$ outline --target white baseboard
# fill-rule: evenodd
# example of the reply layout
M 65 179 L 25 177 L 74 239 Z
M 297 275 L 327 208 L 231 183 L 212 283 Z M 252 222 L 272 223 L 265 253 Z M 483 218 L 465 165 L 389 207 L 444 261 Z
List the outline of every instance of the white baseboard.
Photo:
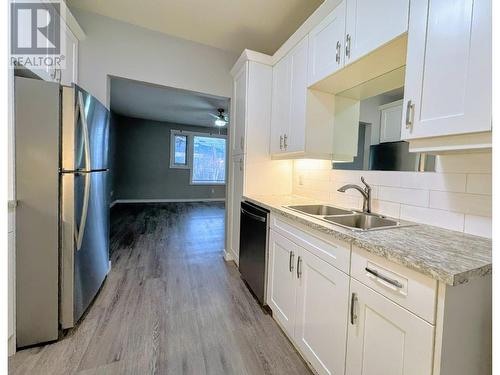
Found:
M 118 199 L 113 201 L 109 206 L 112 207 L 118 203 L 180 203 L 187 202 L 185 203 L 192 202 L 223 202 L 227 199 L 223 198 L 195 198 L 193 199 Z
M 234 261 L 234 258 L 232 254 L 230 254 L 232 253 L 225 250 L 227 249 L 224 249 L 223 252 L 223 257 L 226 262 L 233 261 Z
M 228 251 L 227 252 L 224 248 L 224 259 L 227 261 L 233 261 L 236 265 L 238 268 L 239 264 L 239 256 L 232 251 L 231 249 Z

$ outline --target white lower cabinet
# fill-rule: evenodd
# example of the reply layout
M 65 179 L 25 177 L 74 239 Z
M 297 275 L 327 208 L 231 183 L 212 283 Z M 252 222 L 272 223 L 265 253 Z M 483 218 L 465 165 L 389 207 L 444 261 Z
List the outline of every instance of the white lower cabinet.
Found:
M 295 333 L 294 338 L 298 346 L 305 357 L 319 374 L 344 374 L 344 368 L 347 330 L 346 319 L 348 308 L 349 276 L 302 248 L 298 260 L 298 288 L 297 293 Z
M 268 302 L 273 312 L 273 316 L 300 350 L 305 358 L 319 374 L 344 374 L 344 368 L 346 348 L 347 322 L 346 318 L 348 309 L 349 276 L 272 229 L 270 235 L 269 248 L 270 252 L 269 265 L 270 275 L 268 289 Z
M 434 327 L 418 317 L 370 288 L 351 278 L 351 302 L 349 318 L 347 359 L 346 364 L 346 375 L 432 375 Z
M 308 363 L 319 375 L 431 375 L 433 370 L 435 326 L 416 315 L 418 311 L 425 316 L 426 308 L 415 307 L 414 299 L 419 298 L 426 307 L 428 299 L 435 300 L 436 295 L 425 293 L 418 277 L 393 265 L 394 269 L 380 259 L 369 257 L 357 248 L 351 249 L 347 243 L 326 246 L 319 234 L 317 238 L 310 232 L 294 226 L 271 215 L 271 225 L 269 241 L 269 263 L 267 300 L 273 316 Z M 358 268 L 367 264 L 380 272 L 400 281 L 407 296 L 399 299 L 393 296 L 388 284 L 373 278 L 371 274 L 361 272 Z M 341 271 L 344 257 L 351 266 L 350 274 Z M 367 282 L 381 282 L 382 293 L 373 289 Z M 393 299 L 411 307 L 411 311 L 397 303 Z M 359 281 L 354 277 L 365 277 L 367 284 Z M 435 292 L 435 283 L 428 287 Z M 336 260 L 340 268 L 333 265 Z
M 296 244 L 271 229 L 269 241 L 269 268 L 270 276 L 268 286 L 268 303 L 273 312 L 273 317 L 278 321 L 289 336 L 293 337 L 295 321 L 296 295 L 297 289 L 295 271 L 295 260 L 298 256 L 299 248 Z

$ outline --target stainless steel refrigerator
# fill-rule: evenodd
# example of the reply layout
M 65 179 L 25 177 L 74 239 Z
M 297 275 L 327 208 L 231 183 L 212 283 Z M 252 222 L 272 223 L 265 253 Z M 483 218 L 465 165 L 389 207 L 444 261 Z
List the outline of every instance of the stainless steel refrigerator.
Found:
M 54 83 L 16 76 L 15 83 L 16 197 L 18 205 L 16 211 L 16 312 L 17 346 L 22 347 L 58 339 L 60 330 L 72 327 L 79 321 L 97 294 L 110 268 L 109 255 L 109 198 L 107 190 L 108 158 L 109 111 L 94 97 L 77 85 L 67 87 Z

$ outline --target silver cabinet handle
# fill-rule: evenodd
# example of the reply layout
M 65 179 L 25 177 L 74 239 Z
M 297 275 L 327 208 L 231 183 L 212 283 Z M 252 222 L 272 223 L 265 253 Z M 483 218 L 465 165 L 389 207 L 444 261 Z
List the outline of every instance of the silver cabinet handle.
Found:
M 403 288 L 403 284 L 398 281 L 381 274 L 377 271 L 367 267 L 366 266 L 365 271 L 382 280 L 398 288 Z
M 297 278 L 300 278 L 302 274 L 302 269 L 301 264 L 302 266 L 302 260 L 300 256 L 298 256 L 297 267 Z
M 283 143 L 285 151 L 286 150 L 288 146 L 287 141 L 288 138 L 286 134 L 285 134 L 283 138 Z
M 284 136 L 280 135 L 280 150 L 283 150 L 283 137 Z
M 340 41 L 337 41 L 336 46 L 336 59 L 335 57 L 337 64 L 340 64 L 340 52 L 341 46 Z
M 241 157 L 239 160 L 239 167 L 240 171 L 243 171 L 243 160 Z
M 293 272 L 294 266 L 294 252 L 292 251 L 290 251 L 289 258 L 289 271 L 292 272 Z
M 413 124 L 414 110 L 414 105 L 410 99 L 407 104 L 406 113 L 406 117 L 405 121 L 406 125 L 406 129 L 410 129 L 411 128 Z
M 357 302 L 357 294 L 353 292 L 351 295 L 351 304 L 350 315 L 350 319 L 351 325 L 354 325 L 356 321 L 357 317 L 357 316 L 355 312 L 355 305 Z
M 244 138 L 242 135 L 240 138 L 240 147 L 243 152 L 244 150 Z
M 351 38 L 350 34 L 347 34 L 346 36 L 346 40 L 345 53 L 346 57 L 350 58 L 351 50 Z

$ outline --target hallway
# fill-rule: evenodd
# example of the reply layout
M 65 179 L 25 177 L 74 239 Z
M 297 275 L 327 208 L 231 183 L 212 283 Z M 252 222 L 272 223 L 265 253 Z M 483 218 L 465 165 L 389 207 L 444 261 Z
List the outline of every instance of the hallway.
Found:
M 243 283 L 234 264 L 224 262 L 222 255 L 224 244 L 224 203 L 141 204 L 117 205 L 111 210 L 111 253 L 112 269 L 99 295 L 80 325 L 57 343 L 21 351 L 9 359 L 9 373 L 16 374 L 215 374 L 310 374 L 309 370 L 271 317 L 263 312 Z

